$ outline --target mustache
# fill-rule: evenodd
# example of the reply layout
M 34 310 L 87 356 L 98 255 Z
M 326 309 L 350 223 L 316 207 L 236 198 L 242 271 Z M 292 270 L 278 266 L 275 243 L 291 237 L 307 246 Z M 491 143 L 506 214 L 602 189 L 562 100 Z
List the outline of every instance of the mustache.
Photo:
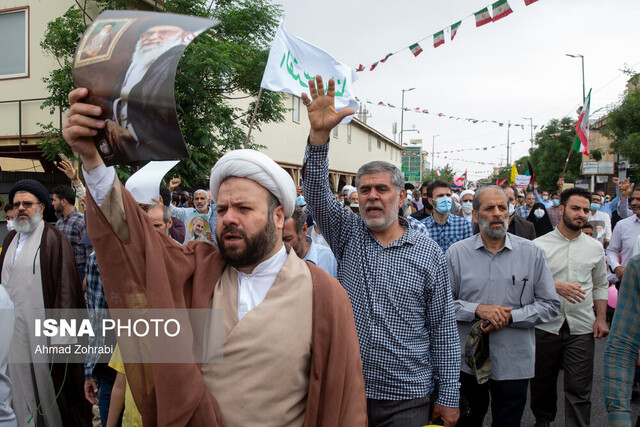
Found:
M 246 239 L 247 237 L 246 233 L 241 229 L 234 225 L 229 225 L 231 226 L 225 226 L 221 231 L 219 235 L 219 237 L 225 234 L 236 234 L 240 235 L 244 238 Z

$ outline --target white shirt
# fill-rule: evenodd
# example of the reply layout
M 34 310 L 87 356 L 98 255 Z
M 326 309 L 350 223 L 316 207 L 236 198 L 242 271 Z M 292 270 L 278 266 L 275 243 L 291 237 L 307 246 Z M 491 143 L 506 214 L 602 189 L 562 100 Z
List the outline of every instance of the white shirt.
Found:
M 275 280 L 276 277 L 286 261 L 288 256 L 284 244 L 281 249 L 273 256 L 256 266 L 251 274 L 246 274 L 237 270 L 238 290 L 238 319 L 240 320 L 250 311 L 263 301 Z
M 632 257 L 634 245 L 640 233 L 640 218 L 636 215 L 619 221 L 616 225 L 609 245 L 606 250 L 607 260 L 612 271 L 619 266 L 626 266 L 628 262 Z M 621 255 L 621 262 L 618 260 Z
M 572 304 L 563 297 L 559 296 L 561 307 L 560 312 L 556 318 L 546 323 L 536 326 L 536 328 L 557 335 L 565 320 L 567 321 L 572 335 L 585 334 L 592 334 L 595 317 L 593 311 L 593 300 L 608 300 L 608 285 L 604 252 L 599 242 L 583 233 L 579 234 L 577 238 L 569 241 L 557 228 L 533 241 L 542 248 L 553 277 L 554 281 L 564 281 L 579 285 L 586 294 L 583 302 Z
M 13 262 L 14 264 L 19 255 L 27 240 L 31 234 L 32 232 L 28 233 L 18 233 L 18 241 Z
M 634 256 L 640 255 L 640 235 L 638 235 L 635 242 L 632 254 L 632 258 Z

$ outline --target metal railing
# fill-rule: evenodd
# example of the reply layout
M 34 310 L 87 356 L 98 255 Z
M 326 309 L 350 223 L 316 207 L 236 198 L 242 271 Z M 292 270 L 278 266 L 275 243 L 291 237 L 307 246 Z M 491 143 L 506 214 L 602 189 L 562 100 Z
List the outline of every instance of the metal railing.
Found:
M 22 128 L 22 109 L 23 103 L 40 101 L 42 102 L 48 98 L 32 98 L 30 99 L 22 99 L 12 100 L 0 101 L 0 104 L 4 104 L 17 103 L 18 105 L 18 130 L 19 152 L 23 151 L 22 150 L 22 144 L 23 140 L 22 135 L 23 135 Z M 58 107 L 59 111 L 59 128 L 62 129 L 62 109 Z

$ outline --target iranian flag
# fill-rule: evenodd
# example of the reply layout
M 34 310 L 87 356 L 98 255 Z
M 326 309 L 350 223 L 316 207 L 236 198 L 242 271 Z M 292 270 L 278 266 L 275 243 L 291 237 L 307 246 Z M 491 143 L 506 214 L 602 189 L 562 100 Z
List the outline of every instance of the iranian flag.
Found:
M 365 67 L 361 64 L 359 64 L 358 68 L 354 71 L 359 72 L 364 71 Z
M 392 53 L 388 53 L 384 58 L 385 59 L 381 59 L 380 62 L 384 63 L 389 57 L 393 55 Z
M 373 64 L 371 66 L 369 70 L 369 71 L 373 71 L 377 66 L 379 62 L 378 60 L 377 62 L 376 62 Z
M 417 57 L 423 51 L 419 44 L 417 43 L 414 44 L 409 46 L 409 48 L 414 56 L 415 57 Z
M 439 177 L 441 177 L 441 175 L 440 171 L 436 169 L 435 172 L 434 170 L 436 176 Z
M 513 12 L 510 6 L 506 0 L 499 0 L 492 4 L 493 16 L 493 22 L 503 18 L 507 16 Z
M 444 30 L 443 30 L 439 32 L 438 32 L 433 35 L 434 47 L 435 48 L 436 48 L 441 45 L 444 44 Z
M 525 5 L 527 6 L 532 4 L 536 2 L 538 0 L 524 0 Z
M 450 29 L 451 33 L 451 39 L 453 42 L 454 37 L 456 36 L 457 32 L 460 27 L 461 23 L 461 21 L 458 21 L 458 22 L 452 25 Z
M 476 27 L 479 27 L 491 22 L 492 20 L 491 16 L 489 13 L 488 8 L 485 8 L 473 14 L 475 15 L 476 23 Z
M 577 134 L 573 147 L 573 151 L 579 152 L 585 155 L 588 155 L 589 121 L 590 101 L 591 89 L 586 98 L 575 129 Z

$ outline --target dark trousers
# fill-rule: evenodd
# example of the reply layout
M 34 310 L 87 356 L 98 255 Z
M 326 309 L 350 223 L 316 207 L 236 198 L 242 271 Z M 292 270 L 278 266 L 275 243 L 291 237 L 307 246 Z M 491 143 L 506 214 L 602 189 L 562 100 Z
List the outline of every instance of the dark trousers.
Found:
M 98 389 L 98 403 L 101 421 L 102 426 L 106 426 L 107 421 L 112 390 L 114 383 L 114 381 L 105 378 L 99 377 L 97 381 Z M 122 419 L 122 415 L 121 415 L 117 425 L 121 426 Z
M 564 368 L 565 420 L 565 426 L 590 426 L 591 403 L 590 398 L 592 386 L 594 351 L 594 341 L 593 334 L 571 335 L 566 322 L 557 335 L 536 329 L 536 353 L 535 376 L 531 381 L 531 409 L 538 422 L 551 422 L 555 419 L 557 408 L 557 379 L 560 368 Z
M 482 385 L 478 384 L 475 376 L 461 372 L 460 376 L 461 386 L 460 392 L 461 398 L 461 411 L 460 418 L 457 424 L 458 427 L 482 427 L 490 402 L 491 402 L 492 422 L 492 427 L 519 427 L 526 403 L 528 379 L 516 380 L 490 380 Z
M 429 424 L 430 414 L 430 397 L 427 396 L 422 398 L 406 400 L 387 400 L 367 399 L 367 408 L 368 422 L 370 427 L 420 427 Z

